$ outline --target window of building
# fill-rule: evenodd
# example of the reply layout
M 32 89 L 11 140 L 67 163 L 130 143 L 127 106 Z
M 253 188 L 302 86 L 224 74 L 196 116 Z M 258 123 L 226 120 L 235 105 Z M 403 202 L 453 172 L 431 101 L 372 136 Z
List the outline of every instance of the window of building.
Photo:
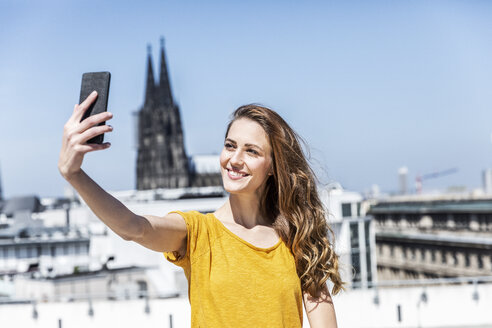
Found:
M 456 213 L 452 216 L 454 217 L 455 227 L 458 229 L 468 229 L 469 227 L 470 218 L 470 214 L 466 213 Z
M 350 230 L 350 235 L 351 257 L 351 262 L 354 273 L 353 282 L 360 282 L 362 277 L 361 272 L 362 268 L 361 267 L 361 260 L 363 256 L 368 256 L 370 256 L 369 248 L 365 249 L 369 252 L 367 253 L 360 253 L 360 238 L 364 238 L 364 232 L 360 232 L 363 234 L 359 234 L 359 228 L 363 228 L 363 222 L 350 222 L 349 228 Z M 367 271 L 370 271 L 370 259 L 367 263 Z M 381 252 L 384 245 L 379 245 Z M 368 258 L 366 257 L 366 262 Z
M 468 253 L 465 253 L 465 266 L 468 267 L 470 266 L 470 257 Z
M 41 250 L 41 254 L 44 256 L 49 256 L 50 254 L 50 247 L 47 245 L 43 245 Z
M 15 248 L 13 245 L 12 247 L 8 247 L 8 258 L 16 258 L 15 249 Z
M 69 243 L 68 250 L 68 254 L 71 255 L 76 255 L 75 250 L 75 243 L 71 243 L 70 245 Z
M 36 249 L 34 245 L 32 245 L 28 247 L 28 255 L 27 253 L 28 258 L 35 258 L 36 256 Z
M 411 227 L 416 227 L 420 219 L 420 216 L 413 214 L 407 214 L 405 217 L 408 225 Z
M 480 213 L 475 215 L 477 215 L 477 220 L 479 224 L 479 226 L 481 231 L 487 231 L 488 229 L 488 223 L 489 221 L 487 216 L 490 216 L 490 214 L 484 214 Z
M 367 279 L 370 283 L 372 281 L 372 277 L 371 264 L 372 266 L 371 259 L 371 253 L 368 248 L 366 252 L 366 265 L 367 271 L 366 269 L 367 275 Z
M 352 216 L 351 207 L 351 203 L 342 203 L 342 217 L 350 217 Z
M 354 249 L 359 249 L 359 239 L 358 222 L 351 222 L 350 225 L 350 234 L 351 248 Z
M 432 249 L 431 252 L 431 260 L 433 263 L 436 262 L 436 253 L 435 249 Z
M 360 260 L 359 256 L 360 256 L 359 252 L 353 252 L 351 255 L 352 265 L 355 271 L 353 281 L 356 282 L 360 282 L 361 280 L 361 273 Z
M 447 214 L 443 213 L 437 213 L 432 215 L 433 228 L 436 229 L 442 229 L 446 228 L 447 222 Z
M 477 257 L 478 263 L 478 267 L 479 269 L 483 269 L 483 258 L 481 254 L 478 254 Z
M 357 211 L 356 215 L 358 216 L 356 217 L 361 217 L 361 203 L 359 202 L 357 202 L 356 207 Z
M 441 251 L 441 260 L 442 264 L 446 264 L 446 253 L 443 251 Z
M 374 217 L 375 220 L 377 225 L 380 226 L 385 225 L 386 221 L 386 216 L 381 214 L 378 214 L 374 215 Z
M 370 233 L 370 227 L 371 229 L 370 223 L 372 222 L 368 221 L 365 221 L 364 224 L 365 237 L 365 241 L 366 249 L 370 249 L 371 244 Z

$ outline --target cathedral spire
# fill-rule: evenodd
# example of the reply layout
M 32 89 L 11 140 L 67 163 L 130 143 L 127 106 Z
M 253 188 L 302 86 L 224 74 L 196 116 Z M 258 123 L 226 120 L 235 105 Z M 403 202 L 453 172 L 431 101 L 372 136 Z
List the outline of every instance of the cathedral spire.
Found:
M 144 107 L 146 108 L 151 107 L 154 102 L 155 81 L 153 71 L 152 58 L 151 53 L 152 51 L 150 43 L 147 47 L 148 58 L 147 63 L 147 79 L 146 83 L 145 100 Z
M 159 101 L 164 105 L 172 105 L 173 103 L 170 82 L 167 67 L 164 48 L 164 39 L 162 36 L 160 39 L 161 54 L 160 63 L 160 68 L 159 91 Z
M 194 170 L 185 150 L 183 130 L 179 107 L 173 100 L 166 60 L 164 46 L 164 38 L 160 39 L 160 68 L 158 84 L 154 79 L 152 67 L 152 59 L 150 45 L 148 52 L 147 85 L 145 103 L 138 113 L 138 132 L 137 163 L 136 167 L 137 179 L 137 190 L 144 190 L 160 188 L 181 188 L 195 186 L 218 186 L 222 184 L 220 171 L 216 173 L 205 172 L 201 173 Z

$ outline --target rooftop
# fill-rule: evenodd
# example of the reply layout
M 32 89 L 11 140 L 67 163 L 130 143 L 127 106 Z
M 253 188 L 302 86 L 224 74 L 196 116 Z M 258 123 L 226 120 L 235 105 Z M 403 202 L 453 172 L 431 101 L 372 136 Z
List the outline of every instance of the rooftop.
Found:
M 466 213 L 492 213 L 492 198 L 460 198 L 444 197 L 425 199 L 415 197 L 415 198 L 395 198 L 379 201 L 374 205 L 370 207 L 369 214 L 400 213 L 441 213 L 445 212 Z

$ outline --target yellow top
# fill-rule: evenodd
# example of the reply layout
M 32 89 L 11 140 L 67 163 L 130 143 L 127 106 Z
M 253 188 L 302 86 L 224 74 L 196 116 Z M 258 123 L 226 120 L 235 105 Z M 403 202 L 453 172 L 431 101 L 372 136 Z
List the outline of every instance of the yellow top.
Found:
M 176 212 L 184 218 L 187 228 L 187 251 L 185 257 L 177 258 L 177 252 L 164 252 L 166 259 L 183 268 L 188 281 L 188 294 L 191 307 L 191 327 L 244 327 L 249 328 L 262 327 L 302 327 L 302 297 L 300 281 L 297 275 L 293 256 L 288 247 L 280 240 L 274 246 L 267 248 L 259 248 L 247 242 L 227 229 L 212 213 L 204 214 L 194 211 L 188 212 Z

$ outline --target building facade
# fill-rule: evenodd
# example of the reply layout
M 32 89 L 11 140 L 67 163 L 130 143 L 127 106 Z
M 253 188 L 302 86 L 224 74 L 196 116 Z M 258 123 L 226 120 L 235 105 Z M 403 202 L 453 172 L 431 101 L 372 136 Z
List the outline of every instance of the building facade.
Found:
M 492 199 L 483 197 L 461 196 L 416 196 L 395 197 L 379 202 L 370 208 L 369 213 L 373 216 L 376 227 L 377 267 L 379 280 L 395 280 L 462 277 L 469 276 L 492 276 Z
M 321 198 L 328 212 L 327 219 L 331 228 L 334 232 L 336 239 L 335 245 L 337 255 L 339 256 L 340 270 L 342 276 L 342 280 L 348 283 L 351 288 L 369 288 L 377 282 L 376 270 L 375 247 L 375 235 L 373 225 L 372 218 L 366 215 L 369 204 L 360 193 L 351 191 L 344 190 L 338 183 L 334 183 L 320 190 Z

